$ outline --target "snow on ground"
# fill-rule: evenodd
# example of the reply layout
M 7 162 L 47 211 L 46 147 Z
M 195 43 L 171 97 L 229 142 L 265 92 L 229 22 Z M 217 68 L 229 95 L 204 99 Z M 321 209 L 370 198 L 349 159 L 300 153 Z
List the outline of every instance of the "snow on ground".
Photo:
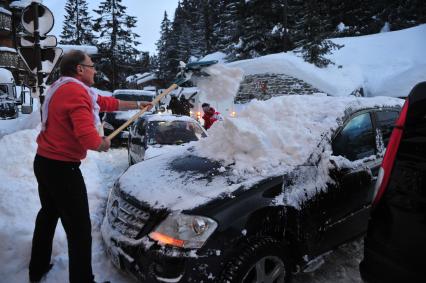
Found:
M 37 183 L 33 173 L 32 164 L 36 148 L 35 140 L 39 130 L 37 129 L 23 130 L 7 135 L 0 139 L 0 157 L 2 161 L 0 165 L 0 251 L 0 282 L 27 282 L 28 266 L 31 247 L 31 242 L 35 218 L 40 206 L 37 189 Z M 100 233 L 100 227 L 103 217 L 109 189 L 115 180 L 127 168 L 127 152 L 123 149 L 115 149 L 105 153 L 89 152 L 88 157 L 82 162 L 81 169 L 85 178 L 87 188 L 91 214 L 93 243 L 93 267 L 98 279 L 110 279 L 115 283 L 133 281 L 122 276 L 111 264 L 105 253 Z M 62 225 L 58 224 L 54 240 L 52 261 L 55 265 L 46 278 L 45 283 L 68 282 L 68 258 L 66 238 Z
M 37 109 L 38 109 L 38 105 L 39 104 L 35 103 L 33 112 L 30 114 L 23 114 L 19 113 L 19 117 L 15 119 L 4 120 L 0 120 L 0 138 L 5 135 L 21 130 L 34 128 L 40 120 L 40 114 Z

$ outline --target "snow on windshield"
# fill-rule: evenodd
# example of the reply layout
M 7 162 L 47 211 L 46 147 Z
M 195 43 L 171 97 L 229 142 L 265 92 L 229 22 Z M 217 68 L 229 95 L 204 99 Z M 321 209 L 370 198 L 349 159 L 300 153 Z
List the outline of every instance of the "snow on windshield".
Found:
M 387 106 L 402 105 L 403 100 L 386 97 L 365 98 L 347 97 L 328 97 L 324 95 L 307 95 L 305 96 L 288 96 L 276 97 L 266 101 L 253 101 L 239 114 L 238 118 L 227 118 L 222 122 L 215 123 L 209 131 L 209 137 L 200 141 L 196 146 L 197 151 L 200 156 L 207 157 L 214 160 L 220 160 L 227 164 L 232 164 L 236 171 L 240 173 L 249 172 L 267 172 L 276 167 L 291 166 L 302 164 L 317 146 L 324 132 L 330 137 L 332 133 L 339 125 L 339 118 L 343 118 L 346 109 L 350 107 L 355 110 L 375 106 Z

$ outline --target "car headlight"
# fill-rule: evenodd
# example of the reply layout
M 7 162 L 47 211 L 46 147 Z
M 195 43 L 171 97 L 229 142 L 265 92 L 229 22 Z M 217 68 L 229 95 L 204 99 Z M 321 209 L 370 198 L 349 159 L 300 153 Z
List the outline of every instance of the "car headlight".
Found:
M 109 123 L 107 122 L 103 122 L 103 127 L 106 129 L 114 131 L 114 127 Z
M 157 226 L 149 235 L 150 238 L 156 241 L 160 244 L 169 245 L 182 248 L 187 248 L 196 249 L 201 248 L 217 227 L 217 223 L 213 220 L 209 218 L 201 216 L 189 215 L 178 213 L 175 214 L 171 213 L 168 217 Z

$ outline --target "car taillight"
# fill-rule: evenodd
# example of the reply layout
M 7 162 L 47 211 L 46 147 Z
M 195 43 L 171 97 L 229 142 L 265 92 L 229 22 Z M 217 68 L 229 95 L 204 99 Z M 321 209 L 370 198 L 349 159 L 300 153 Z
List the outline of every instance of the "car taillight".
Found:
M 390 177 L 394 163 L 395 159 L 399 146 L 403 133 L 403 128 L 405 123 L 408 110 L 408 106 L 409 102 L 408 98 L 407 98 L 397 121 L 393 130 L 386 150 L 375 187 L 375 191 L 373 203 L 373 206 L 377 204 L 380 200 L 386 190 Z

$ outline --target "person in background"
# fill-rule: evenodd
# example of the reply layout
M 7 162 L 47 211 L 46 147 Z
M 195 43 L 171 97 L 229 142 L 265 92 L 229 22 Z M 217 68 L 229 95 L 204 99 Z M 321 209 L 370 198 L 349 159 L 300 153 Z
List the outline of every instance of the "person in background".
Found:
M 82 51 L 73 50 L 63 56 L 60 66 L 61 77 L 51 85 L 46 94 L 45 100 L 42 106 L 42 129 L 37 138 L 38 149 L 34 161 L 34 171 L 38 184 L 38 189 L 41 207 L 37 215 L 32 243 L 31 258 L 29 265 L 29 278 L 32 283 L 39 282 L 46 273 L 52 268 L 51 259 L 53 238 L 59 218 L 67 235 L 69 259 L 69 283 L 95 283 L 92 271 L 91 254 L 91 225 L 87 193 L 85 183 L 79 167 L 88 150 L 103 152 L 108 151 L 110 147 L 110 141 L 99 135 L 97 130 L 100 125 L 99 111 L 111 111 L 144 108 L 149 109 L 153 106 L 149 102 L 123 101 L 110 97 L 103 97 L 96 94 L 90 87 L 94 83 L 95 67 L 90 57 Z
M 204 123 L 204 127 L 207 131 L 216 121 L 220 120 L 224 120 L 223 119 L 220 113 L 218 112 L 212 107 L 207 103 L 203 103 L 202 106 L 203 111 L 204 113 L 202 119 L 203 117 Z
M 184 95 L 181 95 L 180 100 L 181 105 L 182 107 L 182 111 L 181 115 L 191 116 L 190 115 L 190 109 L 194 107 Z
M 168 109 L 172 111 L 172 114 L 181 114 L 179 113 L 180 109 L 180 103 L 178 99 L 175 95 L 172 95 L 170 101 L 167 107 L 167 109 Z

